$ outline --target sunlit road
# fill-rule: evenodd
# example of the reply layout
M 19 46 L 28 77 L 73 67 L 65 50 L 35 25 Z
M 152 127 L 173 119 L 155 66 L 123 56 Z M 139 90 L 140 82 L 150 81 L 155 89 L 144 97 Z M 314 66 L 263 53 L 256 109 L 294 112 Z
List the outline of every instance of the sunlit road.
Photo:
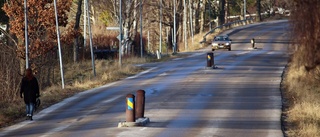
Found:
M 189 57 L 176 59 L 167 62 L 142 65 L 149 70 L 137 76 L 128 78 L 96 89 L 84 92 L 42 111 L 34 116 L 34 121 L 25 121 L 8 128 L 0 130 L 0 136 L 65 137 L 150 137 L 279 137 L 283 136 L 280 119 L 282 106 L 281 101 L 280 85 L 282 72 L 287 62 L 288 37 L 286 31 L 288 26 L 288 22 L 275 22 L 254 26 L 233 32 L 229 35 L 233 41 L 232 51 L 218 50 L 214 51 L 217 69 L 206 69 L 206 53 L 210 51 L 210 47 L 203 50 L 191 53 Z M 144 127 L 117 128 L 118 121 L 125 121 L 125 96 L 129 93 L 133 93 L 142 88 L 146 91 L 146 107 L 145 116 L 149 118 L 151 122 Z M 251 37 L 256 39 L 258 50 L 249 49 Z

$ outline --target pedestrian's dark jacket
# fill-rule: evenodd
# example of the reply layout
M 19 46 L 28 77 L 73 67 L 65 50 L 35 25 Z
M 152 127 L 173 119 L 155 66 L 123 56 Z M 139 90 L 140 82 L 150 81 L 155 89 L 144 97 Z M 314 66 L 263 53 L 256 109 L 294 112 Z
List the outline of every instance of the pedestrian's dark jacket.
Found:
M 36 98 L 39 97 L 40 93 L 39 95 L 39 88 L 37 79 L 35 77 L 27 78 L 29 77 L 24 77 L 22 80 L 20 90 L 20 95 L 22 98 L 22 94 L 24 99 L 24 100 L 26 104 L 30 103 L 34 103 L 35 105 L 36 101 Z

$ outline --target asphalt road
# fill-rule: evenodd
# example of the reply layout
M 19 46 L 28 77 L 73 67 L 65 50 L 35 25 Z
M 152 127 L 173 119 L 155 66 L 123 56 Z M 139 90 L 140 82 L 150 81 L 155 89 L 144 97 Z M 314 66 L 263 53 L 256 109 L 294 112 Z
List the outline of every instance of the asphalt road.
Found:
M 280 88 L 281 76 L 287 61 L 288 37 L 287 33 L 288 23 L 281 21 L 252 26 L 246 29 L 241 29 L 234 31 L 227 31 L 233 41 L 232 51 L 222 50 L 216 50 L 214 53 L 216 69 L 206 69 L 206 54 L 211 51 L 210 47 L 196 52 L 190 52 L 188 57 L 175 59 L 167 62 L 146 64 L 142 66 L 149 68 L 146 72 L 129 78 L 78 94 L 62 102 L 40 112 L 34 116 L 34 121 L 25 121 L 10 127 L 0 130 L 0 136 L 52 137 L 65 137 L 69 136 L 80 137 L 145 137 L 279 137 L 283 136 L 280 119 L 282 106 Z M 125 96 L 129 93 L 133 93 L 142 88 L 146 91 L 146 107 L 145 116 L 150 118 L 150 123 L 144 127 L 117 128 L 119 121 L 125 121 Z M 256 39 L 258 49 L 249 49 L 251 37 Z

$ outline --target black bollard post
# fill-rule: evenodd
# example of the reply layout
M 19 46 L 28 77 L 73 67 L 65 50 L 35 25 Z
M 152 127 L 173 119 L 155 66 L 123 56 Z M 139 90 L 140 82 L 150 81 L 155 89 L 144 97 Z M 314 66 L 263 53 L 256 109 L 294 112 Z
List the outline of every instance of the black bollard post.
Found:
M 214 56 L 213 52 L 209 52 L 211 53 L 207 53 L 207 67 L 213 67 L 214 65 Z
M 145 103 L 145 91 L 143 90 L 139 90 L 137 91 L 136 106 L 136 118 L 142 118 L 144 117 Z
M 135 122 L 135 96 L 132 94 L 128 94 L 126 97 L 126 105 L 127 103 L 126 108 L 126 122 Z

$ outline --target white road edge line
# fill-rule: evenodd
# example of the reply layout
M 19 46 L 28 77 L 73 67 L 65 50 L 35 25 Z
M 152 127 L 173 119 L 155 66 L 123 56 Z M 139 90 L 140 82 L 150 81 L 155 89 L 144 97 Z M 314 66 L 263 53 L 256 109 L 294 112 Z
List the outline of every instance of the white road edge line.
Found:
M 139 130 L 142 131 L 148 128 L 146 127 L 143 128 Z
M 246 51 L 236 54 L 237 56 L 242 55 L 249 53 L 251 52 L 249 51 Z
M 193 54 L 187 57 L 189 58 L 199 56 L 204 54 L 206 53 L 197 53 Z
M 181 58 L 177 58 L 173 59 L 173 61 L 177 61 L 183 59 Z
M 153 67 L 151 68 L 136 75 L 129 77 L 125 78 L 128 80 L 129 79 L 133 79 L 138 77 L 144 74 L 148 73 L 153 70 L 159 67 Z
M 163 76 L 167 76 L 168 75 L 165 71 L 164 73 L 158 75 L 159 77 Z

